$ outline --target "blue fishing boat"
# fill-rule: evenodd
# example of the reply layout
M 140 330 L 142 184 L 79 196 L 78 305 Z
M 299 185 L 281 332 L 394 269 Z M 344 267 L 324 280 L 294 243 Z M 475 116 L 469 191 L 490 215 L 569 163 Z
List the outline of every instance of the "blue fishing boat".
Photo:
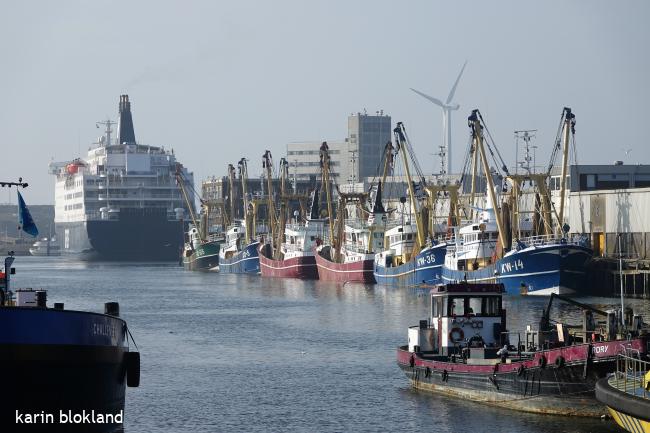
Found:
M 547 174 L 506 175 L 506 180 L 510 185 L 510 200 L 503 203 L 501 210 L 496 210 L 497 197 L 491 176 L 486 176 L 488 197 L 486 207 L 480 210 L 476 221 L 462 227 L 457 232 L 454 243 L 448 248 L 442 273 L 443 282 L 502 283 L 508 293 L 539 295 L 563 294 L 582 295 L 592 294 L 586 284 L 586 264 L 594 254 L 586 237 L 579 235 L 569 235 L 570 229 L 563 217 L 567 157 L 570 135 L 574 133 L 575 117 L 569 108 L 564 108 L 561 127 L 564 153 L 560 199 L 560 209 L 557 216 L 557 225 L 553 226 L 550 196 L 546 186 Z M 474 141 L 474 149 L 481 156 L 484 172 L 490 172 L 484 147 L 482 119 L 477 109 L 469 119 Z M 524 185 L 535 185 L 534 191 L 536 206 L 532 220 L 520 216 L 525 213 L 519 207 L 518 200 Z
M 422 195 L 417 195 L 415 182 L 411 179 L 408 161 L 415 159 L 411 145 L 407 137 L 405 128 L 402 122 L 398 122 L 397 126 L 394 130 L 394 134 L 396 145 L 394 154 L 392 146 L 387 145 L 385 158 L 387 162 L 385 173 L 392 164 L 393 158 L 399 154 L 402 160 L 408 188 L 408 203 L 405 196 L 400 201 L 402 205 L 402 217 L 400 223 L 394 219 L 389 222 L 388 213 L 381 212 L 373 217 L 385 221 L 383 233 L 384 239 L 384 250 L 376 253 L 374 265 L 374 276 L 377 283 L 394 286 L 412 286 L 422 284 L 438 284 L 441 280 L 441 270 L 444 260 L 446 249 L 446 242 L 435 242 L 431 237 L 427 237 L 423 215 L 427 215 L 422 209 L 420 202 L 424 201 Z M 415 168 L 420 178 L 419 186 L 425 186 L 424 178 L 415 162 Z M 404 221 L 404 214 L 408 214 L 409 221 Z
M 258 274 L 260 271 L 259 250 L 260 242 L 256 241 L 246 243 L 246 228 L 240 224 L 236 224 L 227 231 L 225 241 L 219 255 L 219 273 L 249 274 Z

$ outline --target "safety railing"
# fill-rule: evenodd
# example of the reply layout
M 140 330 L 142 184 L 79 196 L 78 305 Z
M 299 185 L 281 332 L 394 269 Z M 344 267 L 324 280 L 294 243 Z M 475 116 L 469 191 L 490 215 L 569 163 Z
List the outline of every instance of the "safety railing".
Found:
M 614 384 L 617 389 L 621 391 L 641 398 L 650 399 L 650 362 L 642 360 L 638 350 L 623 346 L 623 352 L 617 355 Z

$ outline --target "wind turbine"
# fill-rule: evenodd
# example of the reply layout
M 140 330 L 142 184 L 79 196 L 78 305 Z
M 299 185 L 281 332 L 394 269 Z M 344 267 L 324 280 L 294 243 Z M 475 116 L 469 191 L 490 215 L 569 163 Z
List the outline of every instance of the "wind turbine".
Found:
M 457 86 L 465 68 L 467 61 L 465 61 L 453 85 L 445 102 L 444 103 L 440 100 L 434 97 L 430 96 L 412 88 L 410 90 L 442 108 L 443 112 L 442 122 L 443 128 L 443 145 L 446 151 L 447 160 L 446 169 L 446 173 L 451 174 L 452 172 L 452 160 L 451 137 L 451 112 L 460 108 L 460 105 L 453 103 L 452 102 Z

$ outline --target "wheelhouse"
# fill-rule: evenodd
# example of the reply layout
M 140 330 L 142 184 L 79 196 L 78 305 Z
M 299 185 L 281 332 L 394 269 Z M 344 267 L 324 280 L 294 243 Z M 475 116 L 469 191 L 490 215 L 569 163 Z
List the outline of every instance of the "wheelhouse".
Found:
M 504 289 L 503 284 L 477 284 L 460 283 L 434 286 L 430 293 L 430 316 L 428 320 L 422 320 L 419 326 L 409 328 L 409 350 L 416 352 L 427 352 L 448 355 L 454 353 L 459 353 L 465 348 L 498 350 L 501 344 L 502 333 L 505 329 L 505 311 L 502 305 L 502 296 Z

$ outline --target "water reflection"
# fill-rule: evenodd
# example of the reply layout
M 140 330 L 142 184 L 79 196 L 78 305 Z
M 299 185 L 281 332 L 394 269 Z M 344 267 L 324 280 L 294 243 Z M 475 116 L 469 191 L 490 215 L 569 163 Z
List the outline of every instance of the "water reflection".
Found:
M 566 432 L 617 431 L 611 422 L 523 414 L 411 390 L 395 361 L 395 348 L 406 341 L 408 327 L 429 315 L 429 291 L 354 284 L 339 285 L 320 281 L 307 281 L 187 272 L 174 265 L 149 264 L 87 263 L 51 258 L 16 258 L 17 286 L 48 288 L 48 302 L 65 302 L 66 308 L 102 311 L 104 301 L 120 301 L 122 316 L 128 321 L 142 354 L 142 387 L 127 391 L 126 432 L 293 431 L 496 431 L 503 433 L 526 431 L 561 431 Z M 508 312 L 508 327 L 514 330 L 537 324 L 549 298 L 504 296 L 504 305 Z M 578 324 L 582 319 L 576 307 L 554 302 L 553 316 Z M 617 306 L 616 298 L 589 298 L 580 300 L 603 310 Z M 650 306 L 648 300 L 625 301 L 650 320 Z

